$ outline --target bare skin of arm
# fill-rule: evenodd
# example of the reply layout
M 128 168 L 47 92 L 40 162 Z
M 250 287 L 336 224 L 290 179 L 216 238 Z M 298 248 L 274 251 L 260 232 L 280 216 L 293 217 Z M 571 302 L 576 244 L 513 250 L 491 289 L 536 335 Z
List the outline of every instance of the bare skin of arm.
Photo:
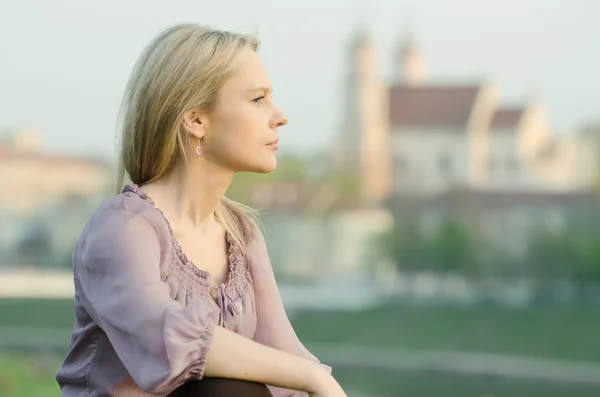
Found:
M 314 397 L 348 397 L 337 382 L 322 366 L 307 359 L 262 345 L 221 327 L 214 327 L 212 341 L 207 358 L 204 376 L 239 379 L 258 382 L 295 390 L 305 391 Z

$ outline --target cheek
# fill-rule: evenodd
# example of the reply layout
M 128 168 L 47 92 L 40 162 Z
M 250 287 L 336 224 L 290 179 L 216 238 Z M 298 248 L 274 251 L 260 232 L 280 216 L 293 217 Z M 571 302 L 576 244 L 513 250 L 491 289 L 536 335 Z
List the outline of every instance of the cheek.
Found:
M 220 112 L 218 122 L 214 126 L 210 135 L 211 139 L 207 144 L 207 160 L 235 170 L 254 171 L 264 172 L 263 168 L 273 168 L 274 152 L 265 146 L 269 138 L 268 123 L 260 110 L 255 108 L 250 106 L 238 106 L 235 112 Z
M 242 123 L 230 122 L 231 123 L 222 124 L 218 130 L 215 130 L 210 142 L 209 154 L 215 162 L 228 167 L 238 165 L 245 162 L 252 161 L 254 154 L 258 154 L 261 148 L 260 141 L 252 132 L 250 128 Z
M 219 140 L 221 145 L 227 145 L 232 148 L 238 148 L 243 150 L 247 150 L 253 147 L 257 148 L 264 145 L 266 139 L 264 118 L 259 110 L 251 106 L 239 106 L 235 112 L 222 113 L 218 129 L 215 139 Z
M 233 156 L 237 153 L 239 153 L 241 149 L 244 145 L 243 139 L 243 135 L 231 129 L 223 129 L 218 132 L 211 143 L 211 150 L 216 157 L 221 158 L 228 158 Z

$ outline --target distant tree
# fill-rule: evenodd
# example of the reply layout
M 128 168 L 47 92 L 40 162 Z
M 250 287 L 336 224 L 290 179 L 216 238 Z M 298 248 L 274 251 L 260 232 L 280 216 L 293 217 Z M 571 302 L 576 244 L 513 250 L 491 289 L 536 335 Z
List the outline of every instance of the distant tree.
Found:
M 526 260 L 530 273 L 541 281 L 546 282 L 558 280 L 568 280 L 572 279 L 575 273 L 575 269 L 581 266 L 582 254 L 582 246 L 573 238 L 565 234 L 557 235 L 545 232 L 539 232 L 532 238 Z
M 237 173 L 234 178 L 226 193 L 227 197 L 233 200 L 247 204 L 251 204 L 253 190 L 261 183 L 272 181 L 269 175 L 265 175 L 250 173 Z
M 586 300 L 590 296 L 598 297 L 600 281 L 600 235 L 594 234 L 569 234 L 553 235 L 546 233 L 541 233 L 534 239 L 527 259 L 539 283 L 541 293 L 554 294 L 556 284 L 564 281 L 570 282 L 579 298 Z
M 390 231 L 380 237 L 377 245 L 382 256 L 385 256 L 393 261 L 399 271 L 408 274 L 430 269 L 430 257 L 428 251 L 428 241 L 419 232 L 413 222 L 404 221 L 401 226 L 397 226 Z
M 469 232 L 467 228 L 463 226 L 458 222 L 449 220 L 443 223 L 434 236 L 429 245 L 431 260 L 438 272 L 443 273 L 452 272 L 467 275 L 471 275 L 475 272 L 476 266 L 476 255 L 477 245 L 473 237 Z
M 289 155 L 281 156 L 278 160 L 278 165 L 276 170 L 269 175 L 276 181 L 282 181 L 286 182 L 293 181 L 305 181 L 310 179 L 309 172 L 309 160 L 296 155 L 287 154 Z
M 305 160 L 298 156 L 290 154 L 286 154 L 279 157 L 277 168 L 273 172 L 266 174 L 249 173 L 245 172 L 236 174 L 227 192 L 227 196 L 234 200 L 249 204 L 251 203 L 254 189 L 261 184 L 267 184 L 274 185 L 283 182 L 289 182 L 308 181 L 309 177 L 308 166 Z
M 600 236 L 594 235 L 587 240 L 582 251 L 579 256 L 578 266 L 574 270 L 573 279 L 579 284 L 600 284 Z
M 360 180 L 357 174 L 349 170 L 332 169 L 322 164 L 323 169 L 317 172 L 313 169 L 324 162 L 318 158 L 314 160 L 318 164 L 313 164 L 311 159 L 292 154 L 285 154 L 278 157 L 278 164 L 276 170 L 268 174 L 240 173 L 235 176 L 227 192 L 228 197 L 244 203 L 251 203 L 254 189 L 261 184 L 274 185 L 291 182 L 300 182 L 314 190 L 322 186 L 327 186 L 336 189 L 343 197 L 351 199 L 359 199 L 361 191 Z
M 592 122 L 582 128 L 581 134 L 584 138 L 588 138 L 587 144 L 594 145 L 596 149 L 600 149 L 600 121 Z M 595 186 L 596 190 L 600 190 L 600 173 L 597 171 L 600 170 L 600 163 L 595 164 L 597 174 L 596 175 L 596 181 Z M 600 159 L 597 160 L 600 162 Z
M 359 176 L 355 173 L 348 170 L 332 170 L 324 175 L 319 181 L 319 184 L 324 185 L 324 184 L 336 188 L 340 191 L 341 195 L 347 198 L 359 200 L 361 196 L 361 184 Z
M 536 275 L 543 280 L 568 280 L 579 284 L 600 283 L 600 235 L 588 235 L 584 236 L 567 234 L 556 235 L 540 234 L 533 241 L 528 258 L 530 264 L 534 267 Z
M 476 275 L 478 269 L 477 265 L 478 245 L 475 239 L 464 226 L 457 222 L 451 221 L 444 222 L 433 235 L 427 236 L 420 232 L 415 221 L 404 220 L 401 224 L 388 233 L 380 237 L 378 244 L 382 252 L 395 263 L 399 271 L 406 273 L 412 273 L 422 271 L 433 271 L 437 273 L 456 273 L 468 276 Z
M 478 247 L 477 268 L 474 270 L 482 276 L 506 279 L 512 279 L 525 277 L 529 275 L 523 258 L 512 254 L 505 249 L 492 242 L 479 242 Z
M 20 240 L 16 247 L 18 256 L 21 263 L 34 266 L 43 266 L 48 265 L 51 257 L 52 251 L 51 237 L 48 230 L 40 226 L 35 226 Z

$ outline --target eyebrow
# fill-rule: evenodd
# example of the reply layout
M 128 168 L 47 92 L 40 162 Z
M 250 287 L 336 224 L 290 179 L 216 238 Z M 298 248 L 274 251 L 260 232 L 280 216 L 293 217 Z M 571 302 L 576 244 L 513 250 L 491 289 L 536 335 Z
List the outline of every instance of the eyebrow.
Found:
M 264 86 L 260 87 L 256 87 L 248 90 L 248 92 L 262 91 L 266 93 L 271 93 L 274 91 L 272 87 L 269 87 Z

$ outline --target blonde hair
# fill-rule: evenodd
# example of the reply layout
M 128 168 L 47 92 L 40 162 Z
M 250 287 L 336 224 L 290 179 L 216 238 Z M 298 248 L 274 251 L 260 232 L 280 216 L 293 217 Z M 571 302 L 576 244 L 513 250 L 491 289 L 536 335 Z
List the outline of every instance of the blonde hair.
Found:
M 187 161 L 184 144 L 189 143 L 189 134 L 184 130 L 182 122 L 184 113 L 192 109 L 208 111 L 214 110 L 219 89 L 232 73 L 237 55 L 244 49 L 258 51 L 259 41 L 253 36 L 212 29 L 194 24 L 183 24 L 168 28 L 160 34 L 146 47 L 135 65 L 127 85 L 119 113 L 119 123 L 121 132 L 117 192 L 121 191 L 126 179 L 137 185 L 153 182 L 171 173 L 180 162 Z M 253 209 L 224 197 L 216 209 L 217 216 L 229 234 L 244 252 L 258 222 L 258 215 Z

